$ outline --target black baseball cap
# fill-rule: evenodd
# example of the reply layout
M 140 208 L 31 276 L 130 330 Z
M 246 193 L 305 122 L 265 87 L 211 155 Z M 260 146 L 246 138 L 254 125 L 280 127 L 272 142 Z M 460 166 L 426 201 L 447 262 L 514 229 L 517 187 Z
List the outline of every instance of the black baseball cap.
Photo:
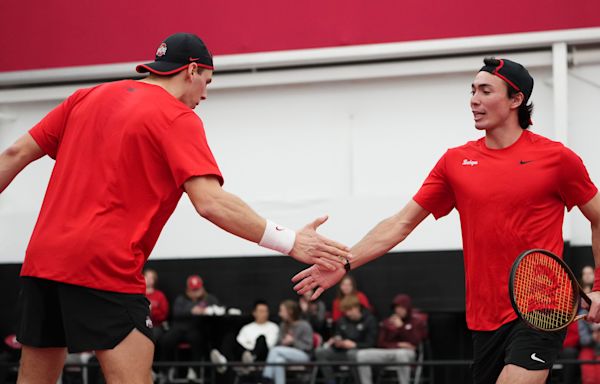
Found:
M 499 77 L 507 83 L 510 88 L 523 93 L 525 97 L 524 104 L 526 104 L 530 97 L 533 89 L 534 81 L 533 79 L 527 70 L 523 65 L 507 59 L 491 58 L 484 58 L 484 65 L 479 71 L 484 71 Z
M 140 73 L 149 72 L 160 75 L 168 75 L 176 73 L 186 68 L 190 63 L 194 62 L 200 67 L 212 70 L 214 69 L 212 56 L 203 41 L 196 35 L 189 33 L 176 33 L 166 38 L 159 46 L 156 52 L 155 61 L 147 64 L 141 64 L 136 67 L 136 71 Z

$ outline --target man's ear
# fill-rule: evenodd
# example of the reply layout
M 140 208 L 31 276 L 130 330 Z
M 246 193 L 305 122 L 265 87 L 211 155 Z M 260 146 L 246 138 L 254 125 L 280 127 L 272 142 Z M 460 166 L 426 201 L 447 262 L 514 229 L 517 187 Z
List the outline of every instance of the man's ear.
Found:
M 196 63 L 192 63 L 187 67 L 186 72 L 186 80 L 192 78 L 198 67 Z
M 524 103 L 524 95 L 522 92 L 518 92 L 511 97 L 512 102 L 511 103 L 511 109 L 515 109 L 519 108 L 520 105 Z

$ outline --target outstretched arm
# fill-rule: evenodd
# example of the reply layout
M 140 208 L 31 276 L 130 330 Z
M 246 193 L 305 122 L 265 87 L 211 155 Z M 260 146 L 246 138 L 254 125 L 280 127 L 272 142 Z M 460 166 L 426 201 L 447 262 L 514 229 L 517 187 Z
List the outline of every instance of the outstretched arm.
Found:
M 0 154 L 0 194 L 9 185 L 19 172 L 25 168 L 30 163 L 40 158 L 45 154 L 28 132 L 22 136 L 13 144 L 1 153 Z
M 430 213 L 412 199 L 400 212 L 382 221 L 350 250 L 353 257 L 350 261 L 351 268 L 354 269 L 383 255 L 406 238 L 420 222 L 421 223 Z M 343 269 L 332 271 L 328 271 L 315 265 L 299 273 L 291 280 L 297 284 L 294 288 L 300 295 L 314 288 L 313 300 L 320 296 L 326 289 L 338 283 L 345 274 Z
M 192 178 L 185 182 L 184 187 L 195 208 L 200 215 L 226 231 L 240 237 L 259 244 L 264 239 L 267 222 L 238 197 L 222 189 L 216 177 L 212 176 L 200 176 Z M 329 269 L 335 269 L 341 266 L 343 261 L 350 257 L 348 247 L 317 234 L 316 229 L 328 219 L 322 216 L 295 233 L 293 246 L 288 254 L 297 260 L 309 264 L 316 264 Z M 273 230 L 276 237 L 279 231 L 290 231 L 276 226 Z
M 596 276 L 593 291 L 588 295 L 592 301 L 592 302 L 587 319 L 596 322 L 600 322 L 600 193 L 595 195 L 589 202 L 579 207 L 581 211 L 591 224 L 592 242 L 592 248 L 595 264 L 595 274 Z

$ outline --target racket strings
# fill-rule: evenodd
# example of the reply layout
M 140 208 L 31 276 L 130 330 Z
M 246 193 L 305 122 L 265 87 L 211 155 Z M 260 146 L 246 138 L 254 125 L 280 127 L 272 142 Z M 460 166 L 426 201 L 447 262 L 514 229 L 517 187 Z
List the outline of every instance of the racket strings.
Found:
M 536 327 L 540 329 L 552 330 L 561 328 L 573 319 L 577 306 L 576 297 L 570 277 L 558 261 L 542 253 L 535 252 L 527 255 L 522 259 L 516 271 L 513 283 L 514 297 L 516 305 L 522 317 Z

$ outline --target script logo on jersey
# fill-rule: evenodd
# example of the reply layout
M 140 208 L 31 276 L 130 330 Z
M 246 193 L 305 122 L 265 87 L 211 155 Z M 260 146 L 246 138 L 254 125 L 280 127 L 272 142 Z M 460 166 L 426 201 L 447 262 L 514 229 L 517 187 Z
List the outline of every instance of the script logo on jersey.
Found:
M 167 47 L 166 43 L 163 42 L 158 48 L 156 54 L 157 57 L 161 57 L 165 55 L 167 51 Z
M 464 159 L 462 163 L 463 166 L 473 166 L 478 165 L 478 161 L 474 160 Z

